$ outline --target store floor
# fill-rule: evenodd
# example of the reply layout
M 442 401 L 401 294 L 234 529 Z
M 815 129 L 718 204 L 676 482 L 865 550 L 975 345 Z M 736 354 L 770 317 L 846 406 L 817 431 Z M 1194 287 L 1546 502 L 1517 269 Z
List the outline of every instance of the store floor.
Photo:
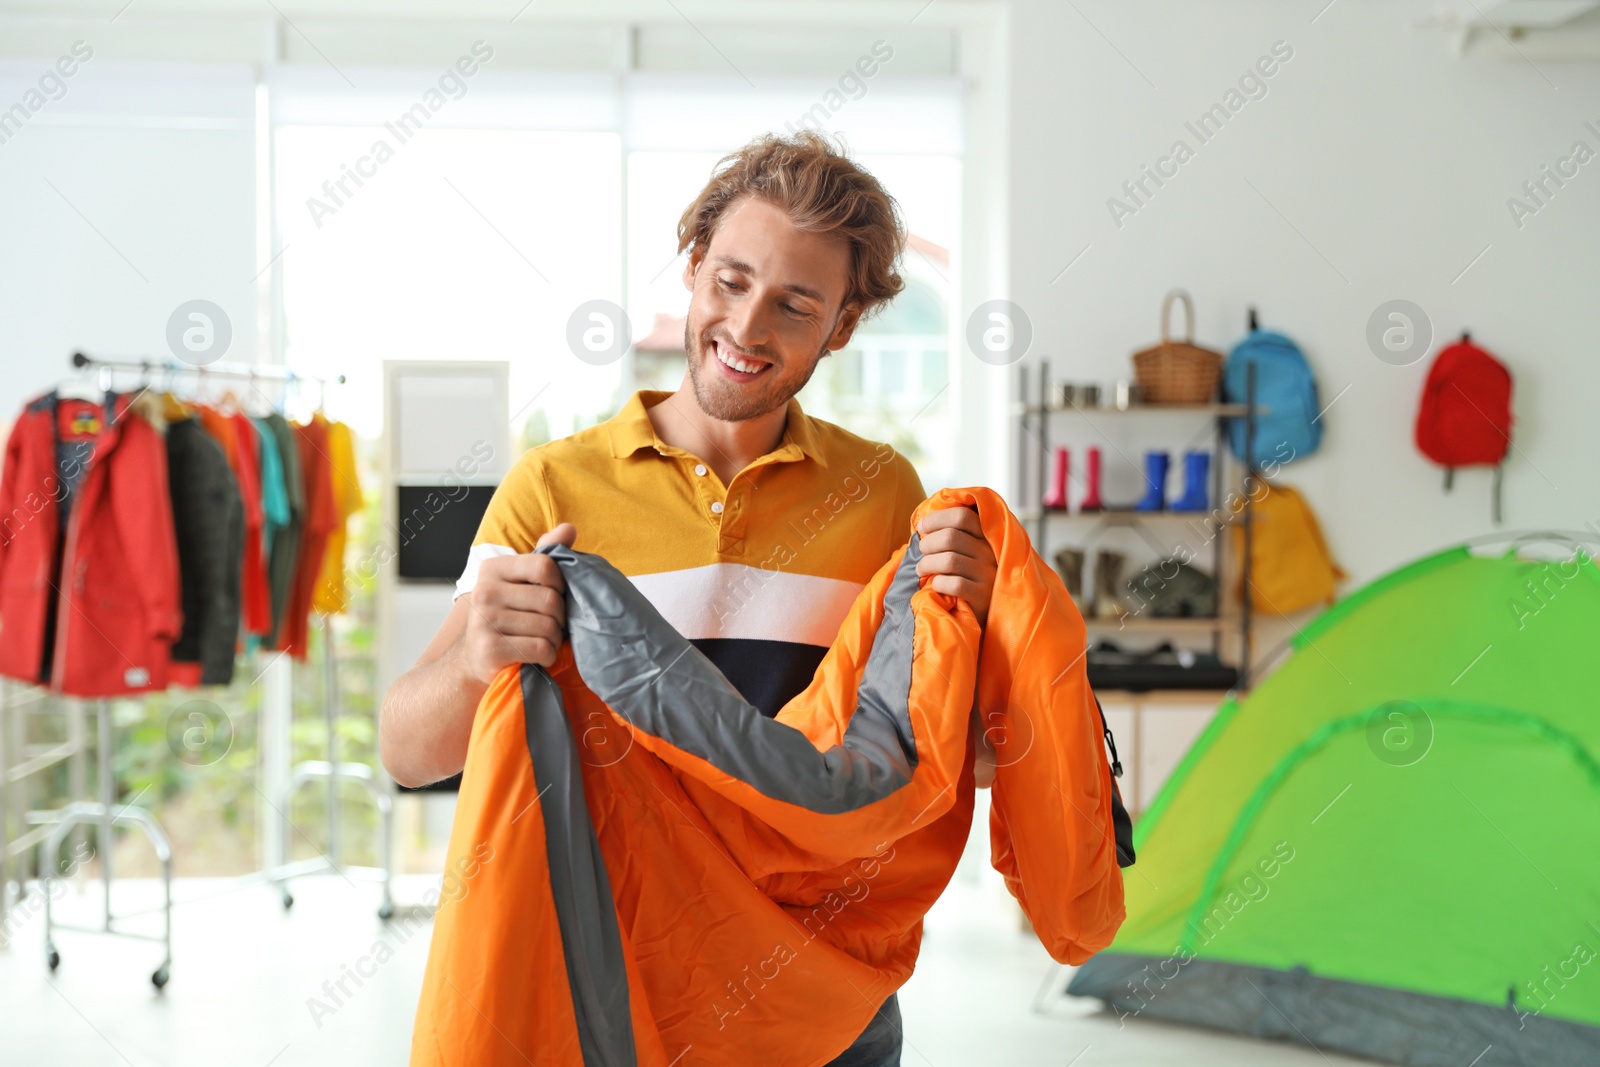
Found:
M 8 918 L 9 948 L 0 952 L 0 1067 L 359 1067 L 404 1064 L 430 934 L 426 922 L 385 926 L 376 919 L 376 887 L 322 876 L 297 883 L 294 911 L 284 914 L 271 890 L 259 887 L 215 895 L 225 884 L 192 879 L 178 883 L 172 982 L 159 997 L 148 981 L 161 952 L 154 943 L 63 932 L 57 937 L 63 964 L 53 980 L 46 977 L 37 894 Z M 1050 962 L 1032 938 L 1018 931 L 1014 912 L 989 883 L 960 876 L 929 918 L 919 970 L 902 994 L 906 1067 L 1087 1067 L 1158 1064 L 1212 1067 L 1351 1065 L 1364 1062 L 1301 1048 L 1134 1020 L 1123 1026 L 1092 1003 L 1065 999 L 1048 1016 L 1030 1010 Z M 91 882 L 65 897 L 57 910 L 87 919 L 99 905 L 99 886 Z M 118 888 L 127 911 L 155 903 L 155 884 L 132 882 Z M 348 967 L 372 973 L 360 983 L 347 979 L 348 997 L 323 990 Z M 431 880 L 415 878 L 398 882 L 400 900 L 419 900 Z

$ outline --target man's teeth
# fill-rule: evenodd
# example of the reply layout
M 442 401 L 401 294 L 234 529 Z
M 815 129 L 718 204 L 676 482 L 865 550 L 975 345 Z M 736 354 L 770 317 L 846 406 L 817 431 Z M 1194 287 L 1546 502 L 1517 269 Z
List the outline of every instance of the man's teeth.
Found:
M 735 370 L 746 373 L 757 373 L 769 365 L 765 363 L 753 363 L 745 361 L 737 357 L 726 354 L 719 344 L 715 350 L 719 361 Z

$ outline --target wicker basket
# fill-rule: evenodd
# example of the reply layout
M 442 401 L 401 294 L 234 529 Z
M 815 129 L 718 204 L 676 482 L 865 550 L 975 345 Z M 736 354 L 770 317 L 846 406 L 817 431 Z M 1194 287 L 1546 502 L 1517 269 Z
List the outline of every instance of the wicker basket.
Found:
M 1203 404 L 1212 402 L 1217 395 L 1224 357 L 1222 353 L 1193 344 L 1194 312 L 1189 294 L 1180 288 L 1166 293 L 1161 310 L 1161 344 L 1133 353 L 1134 372 L 1146 404 Z M 1170 339 L 1170 311 L 1175 300 L 1181 300 L 1186 314 L 1186 332 L 1184 340 Z

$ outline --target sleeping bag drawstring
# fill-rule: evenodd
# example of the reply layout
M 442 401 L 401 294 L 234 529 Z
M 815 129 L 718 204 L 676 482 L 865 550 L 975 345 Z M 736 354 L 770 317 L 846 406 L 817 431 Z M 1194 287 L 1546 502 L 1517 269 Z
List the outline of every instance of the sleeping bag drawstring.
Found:
M 1103 735 L 1110 752 L 1112 773 L 1114 778 L 1120 779 L 1123 775 L 1123 767 L 1118 756 L 1115 740 L 1096 695 L 1095 700 L 1102 724 Z

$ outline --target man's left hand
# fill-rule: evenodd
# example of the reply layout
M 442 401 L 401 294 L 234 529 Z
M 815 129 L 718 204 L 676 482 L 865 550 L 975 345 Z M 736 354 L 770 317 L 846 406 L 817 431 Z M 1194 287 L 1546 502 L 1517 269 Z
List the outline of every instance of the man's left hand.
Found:
M 919 577 L 934 576 L 928 586 L 938 592 L 962 598 L 969 604 L 981 625 L 985 625 L 998 568 L 997 560 L 983 533 L 977 512 L 969 508 L 956 506 L 934 511 L 925 516 L 917 526 L 923 557 L 916 568 Z

